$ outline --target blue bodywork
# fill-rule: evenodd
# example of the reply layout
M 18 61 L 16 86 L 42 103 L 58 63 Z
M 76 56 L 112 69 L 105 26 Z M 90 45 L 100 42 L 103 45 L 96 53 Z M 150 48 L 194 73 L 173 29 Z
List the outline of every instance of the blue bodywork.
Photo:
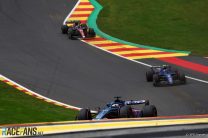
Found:
M 160 82 L 164 82 L 171 85 L 175 83 L 174 82 L 177 78 L 178 75 L 176 71 L 172 70 L 170 66 L 165 66 L 165 68 L 160 66 L 154 66 L 151 68 L 154 74 L 158 74 L 159 80 Z
M 118 100 L 116 100 L 112 102 L 107 104 L 103 109 L 99 111 L 95 118 L 95 120 L 98 120 L 106 118 L 111 118 L 109 119 L 115 118 L 119 118 L 119 114 L 120 108 L 126 105 L 132 105 L 145 104 L 149 104 L 149 102 L 145 100 L 137 100 L 125 101 L 117 99 Z M 134 110 L 134 113 L 135 117 L 139 117 L 139 110 Z
M 170 68 L 172 67 L 168 65 L 164 65 L 162 66 L 152 66 L 149 71 L 146 72 L 146 78 L 147 82 L 153 82 L 153 86 L 162 86 L 164 84 L 169 85 L 182 84 L 186 84 L 186 77 L 184 73 L 180 72 L 178 72 L 178 70 Z
M 159 76 L 161 80 L 161 81 L 165 81 L 169 83 L 167 84 L 173 84 L 174 83 L 174 79 L 173 78 L 176 74 L 176 73 L 169 69 L 165 69 L 161 68 L 159 72 Z

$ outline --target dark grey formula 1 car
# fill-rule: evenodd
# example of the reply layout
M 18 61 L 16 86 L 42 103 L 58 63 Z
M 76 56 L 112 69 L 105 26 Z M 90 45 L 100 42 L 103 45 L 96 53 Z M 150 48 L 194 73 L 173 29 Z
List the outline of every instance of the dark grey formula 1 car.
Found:
M 172 67 L 168 65 L 165 65 L 161 66 L 152 66 L 149 71 L 146 72 L 146 79 L 148 82 L 152 82 L 153 80 L 153 85 L 155 86 L 166 85 L 181 84 L 185 84 L 186 82 L 185 74 L 180 72 L 176 70 L 171 68 Z
M 116 99 L 112 102 L 108 103 L 102 110 L 100 110 L 96 113 L 95 114 L 91 113 L 90 109 L 81 109 L 77 116 L 77 120 L 96 120 L 107 119 L 124 118 L 130 118 L 149 117 L 156 117 L 157 115 L 157 110 L 155 106 L 149 104 L 149 100 L 134 100 L 126 101 L 120 100 L 120 97 L 115 97 Z M 142 104 L 144 105 L 142 109 L 136 109 L 131 106 L 136 105 L 140 105 Z M 95 116 L 93 119 L 92 115 L 96 115 Z
M 83 39 L 88 38 L 92 38 L 96 36 L 96 34 L 93 28 L 90 28 L 86 25 L 88 24 L 84 24 L 79 21 L 69 21 L 64 25 L 62 25 L 61 29 L 63 34 L 68 34 L 68 38 L 74 40 L 72 39 L 81 38 Z

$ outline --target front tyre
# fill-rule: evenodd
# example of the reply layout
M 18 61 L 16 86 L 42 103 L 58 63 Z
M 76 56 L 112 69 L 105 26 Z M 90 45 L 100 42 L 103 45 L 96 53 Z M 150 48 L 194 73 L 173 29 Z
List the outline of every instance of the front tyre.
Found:
M 155 106 L 153 105 L 147 105 L 143 107 L 142 112 L 142 117 L 156 117 L 157 115 L 157 110 Z
M 126 105 L 128 106 L 124 106 L 120 108 L 120 118 L 128 118 L 133 117 L 132 109 L 131 106 Z
M 157 85 L 158 87 L 160 82 L 159 75 L 158 74 L 154 74 L 153 77 L 153 86 L 157 87 Z
M 146 78 L 147 82 L 152 82 L 153 80 L 153 71 L 147 71 L 146 74 Z
M 90 37 L 95 37 L 96 35 L 96 34 L 93 28 L 89 28 L 89 29 L 88 33 Z
M 81 109 L 77 116 L 77 120 L 92 120 L 92 116 L 90 110 L 88 109 L 82 108 L 84 109 Z
M 179 74 L 179 78 L 182 84 L 186 84 L 186 78 L 184 73 L 180 73 L 182 74 Z
M 63 25 L 61 26 L 62 34 L 67 34 L 69 27 L 67 25 Z

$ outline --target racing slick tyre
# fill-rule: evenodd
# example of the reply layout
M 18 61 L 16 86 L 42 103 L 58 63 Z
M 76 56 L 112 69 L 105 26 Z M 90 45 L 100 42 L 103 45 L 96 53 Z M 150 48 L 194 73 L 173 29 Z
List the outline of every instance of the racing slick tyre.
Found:
M 142 117 L 156 117 L 157 115 L 157 110 L 155 106 L 153 105 L 145 105 L 142 110 Z
M 82 29 L 83 28 L 87 28 L 87 25 L 85 24 L 81 24 Z
M 184 73 L 180 73 L 179 75 L 179 79 L 183 85 L 184 84 L 186 83 L 186 78 Z
M 85 108 L 81 109 L 77 116 L 77 120 L 92 120 L 92 116 L 90 110 L 88 109 L 83 109 Z
M 127 106 L 129 105 L 125 106 L 124 106 L 120 108 L 120 118 L 128 118 L 133 117 L 133 114 L 131 106 Z
M 63 25 L 61 26 L 62 34 L 67 34 L 69 27 L 67 25 Z
M 147 71 L 146 74 L 146 78 L 147 82 L 152 82 L 153 80 L 153 71 Z
M 153 77 L 153 86 L 157 87 L 158 85 L 159 87 L 159 75 L 158 74 L 154 74 Z
M 68 38 L 72 40 L 74 40 L 73 34 L 74 32 L 70 27 L 68 30 Z
M 89 32 L 88 32 L 90 37 L 95 37 L 96 35 L 96 34 L 93 28 L 89 28 Z

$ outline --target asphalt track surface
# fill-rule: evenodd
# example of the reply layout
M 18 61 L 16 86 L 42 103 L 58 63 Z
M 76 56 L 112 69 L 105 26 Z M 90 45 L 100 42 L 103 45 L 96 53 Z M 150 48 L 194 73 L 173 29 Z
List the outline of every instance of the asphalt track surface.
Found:
M 0 73 L 28 88 L 45 96 L 65 103 L 80 107 L 86 107 L 95 108 L 103 105 L 107 102 L 112 100 L 114 96 L 121 96 L 125 99 L 149 99 L 151 103 L 155 104 L 158 108 L 159 115 L 176 115 L 199 114 L 208 113 L 208 99 L 208 84 L 203 83 L 192 80 L 188 80 L 188 84 L 184 85 L 169 87 L 164 87 L 154 88 L 152 84 L 145 81 L 145 72 L 148 68 L 142 65 L 123 59 L 102 51 L 77 40 L 73 41 L 61 34 L 60 27 L 64 19 L 77 2 L 74 0 L 0 0 Z M 191 76 L 207 80 L 208 75 L 203 74 L 188 70 L 182 69 Z M 164 64 L 160 60 L 144 59 L 143 61 L 150 64 Z

